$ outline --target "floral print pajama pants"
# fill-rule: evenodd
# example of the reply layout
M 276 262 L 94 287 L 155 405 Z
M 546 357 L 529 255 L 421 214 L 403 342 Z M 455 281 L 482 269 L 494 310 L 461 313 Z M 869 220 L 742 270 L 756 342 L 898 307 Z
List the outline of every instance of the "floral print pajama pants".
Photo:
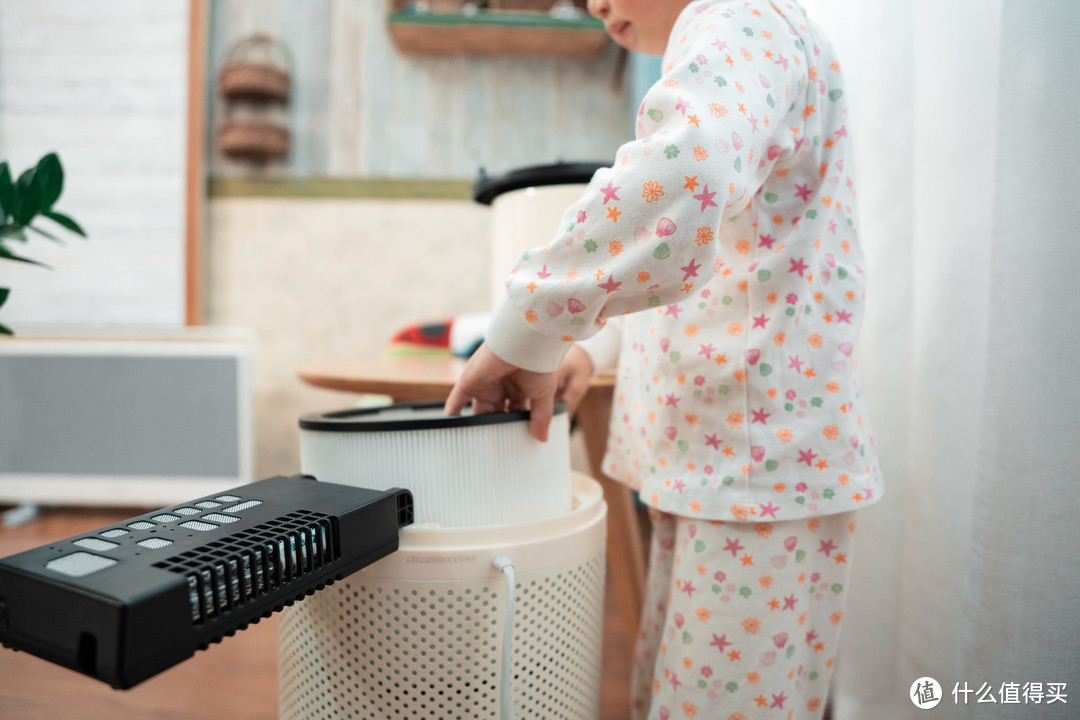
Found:
M 703 720 L 753 720 L 760 718 L 791 720 L 816 720 L 822 717 L 836 654 L 844 608 L 855 526 L 854 511 L 796 520 L 755 523 L 704 521 L 652 510 L 653 526 L 647 592 L 634 658 L 631 699 L 633 720 L 660 720 L 692 718 Z

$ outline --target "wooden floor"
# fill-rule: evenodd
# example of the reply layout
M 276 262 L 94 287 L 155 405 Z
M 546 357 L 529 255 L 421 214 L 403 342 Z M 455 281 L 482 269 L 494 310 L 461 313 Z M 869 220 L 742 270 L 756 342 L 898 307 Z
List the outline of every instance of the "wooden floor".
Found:
M 277 715 L 276 666 L 278 652 L 274 619 L 263 622 L 128 691 L 116 691 L 99 682 L 24 653 L 0 649 L 0 717 L 4 720 L 52 720 L 77 717 L 81 720 L 220 720 L 267 720 Z M 49 510 L 31 522 L 15 527 L 0 527 L 0 557 L 122 520 L 143 511 L 129 510 L 66 510 Z M 608 577 L 605 613 L 601 720 L 624 720 L 628 715 L 628 685 L 631 645 L 619 620 L 617 603 Z

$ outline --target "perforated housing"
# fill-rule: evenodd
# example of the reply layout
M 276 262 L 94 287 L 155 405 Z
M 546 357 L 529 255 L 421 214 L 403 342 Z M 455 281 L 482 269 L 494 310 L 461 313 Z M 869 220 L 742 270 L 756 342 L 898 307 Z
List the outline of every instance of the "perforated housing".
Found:
M 606 512 L 599 485 L 585 477 L 574 476 L 574 511 L 561 518 L 528 524 L 456 531 L 418 527 L 402 529 L 400 551 L 284 611 L 279 622 L 279 717 L 283 720 L 310 718 L 423 718 L 445 720 L 500 718 L 501 663 L 508 592 L 504 578 L 490 564 L 495 555 L 509 555 L 516 569 L 511 662 L 513 717 L 548 720 L 596 718 L 599 711 Z
M 319 482 L 308 476 L 274 478 L 153 512 L 0 560 L 0 642 L 105 681 L 118 688 L 130 687 L 191 656 L 196 651 L 393 552 L 398 546 L 398 528 L 411 522 L 411 494 L 403 490 L 379 491 Z

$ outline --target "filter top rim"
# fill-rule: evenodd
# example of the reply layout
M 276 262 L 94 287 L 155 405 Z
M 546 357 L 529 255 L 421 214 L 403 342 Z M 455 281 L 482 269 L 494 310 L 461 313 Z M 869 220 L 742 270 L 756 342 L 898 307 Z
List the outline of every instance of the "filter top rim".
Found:
M 303 430 L 338 432 L 393 432 L 435 429 L 450 429 L 520 422 L 527 422 L 531 416 L 529 409 L 477 415 L 445 416 L 441 414 L 444 403 L 440 401 L 422 401 L 410 403 L 401 403 L 375 408 L 356 408 L 303 415 L 299 420 L 299 427 Z M 554 415 L 567 413 L 567 403 L 559 401 L 554 404 Z M 414 417 L 400 417 L 414 413 Z

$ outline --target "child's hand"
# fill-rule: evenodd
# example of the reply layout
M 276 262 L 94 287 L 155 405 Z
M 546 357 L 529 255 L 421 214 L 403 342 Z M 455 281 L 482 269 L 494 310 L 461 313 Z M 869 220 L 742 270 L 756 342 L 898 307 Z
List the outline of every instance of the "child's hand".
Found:
M 556 372 L 540 373 L 521 369 L 498 358 L 485 343 L 481 345 L 469 360 L 448 398 L 443 411 L 448 415 L 459 415 L 466 404 L 472 399 L 474 414 L 479 414 L 526 408 L 531 410 L 530 433 L 543 443 L 547 440 L 557 386 L 557 376 Z
M 588 389 L 593 370 L 593 363 L 590 355 L 577 345 L 573 345 L 567 353 L 557 373 L 558 382 L 556 395 L 567 403 L 569 413 L 573 415 Z

